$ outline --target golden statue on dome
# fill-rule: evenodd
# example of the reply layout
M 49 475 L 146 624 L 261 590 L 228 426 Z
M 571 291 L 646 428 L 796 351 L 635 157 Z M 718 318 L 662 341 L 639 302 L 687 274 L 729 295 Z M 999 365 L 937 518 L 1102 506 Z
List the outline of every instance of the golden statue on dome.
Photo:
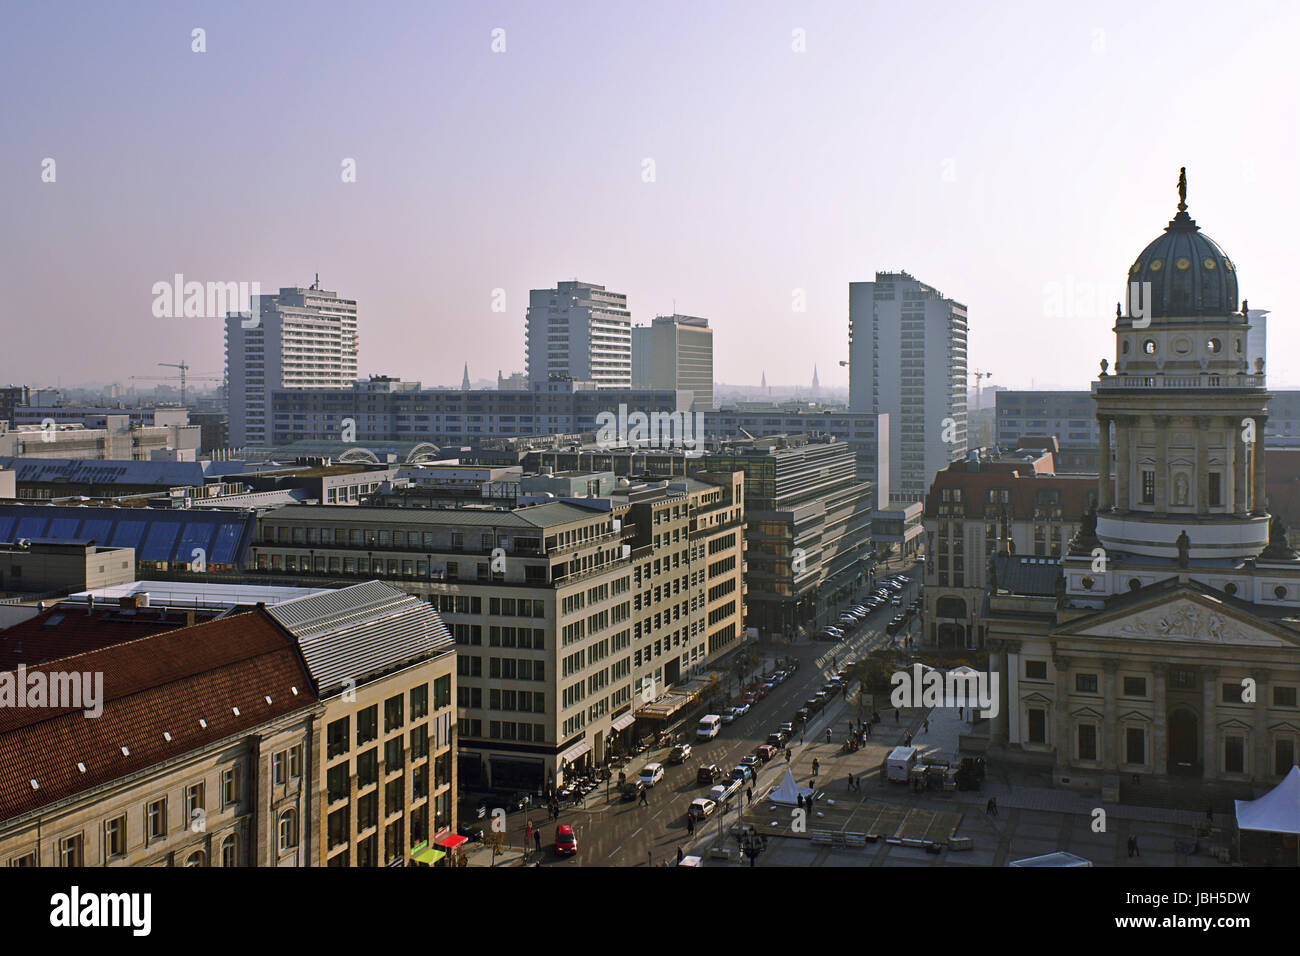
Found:
M 1181 212 L 1186 211 L 1187 207 L 1186 200 L 1187 184 L 1185 167 L 1181 167 L 1177 186 L 1180 200 L 1177 208 Z

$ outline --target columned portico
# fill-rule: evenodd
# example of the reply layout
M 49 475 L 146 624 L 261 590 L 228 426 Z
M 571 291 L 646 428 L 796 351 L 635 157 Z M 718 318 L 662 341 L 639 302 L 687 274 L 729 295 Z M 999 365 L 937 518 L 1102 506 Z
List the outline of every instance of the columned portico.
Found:
M 1099 438 L 1098 455 L 1099 481 L 1099 490 L 1098 507 L 1100 511 L 1110 510 L 1112 506 L 1111 459 L 1111 445 L 1110 432 L 1111 418 L 1099 415 L 1097 418 Z

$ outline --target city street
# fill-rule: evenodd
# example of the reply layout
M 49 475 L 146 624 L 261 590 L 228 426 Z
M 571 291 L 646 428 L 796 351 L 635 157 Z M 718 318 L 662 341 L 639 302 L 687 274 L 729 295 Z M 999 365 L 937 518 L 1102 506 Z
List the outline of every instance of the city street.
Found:
M 708 832 L 736 821 L 739 809 L 734 800 L 725 821 L 722 808 L 697 826 L 695 838 L 688 834 L 685 811 L 693 798 L 707 795 L 709 787 L 696 783 L 696 767 L 714 762 L 726 773 L 755 748 L 820 689 L 830 675 L 869 650 L 887 645 L 896 638 L 885 634 L 885 625 L 896 610 L 887 604 L 871 614 L 841 642 L 814 641 L 765 647 L 765 660 L 770 663 L 776 657 L 793 657 L 800 662 L 795 673 L 709 742 L 692 743 L 693 755 L 681 766 L 666 765 L 667 748 L 649 751 L 627 764 L 623 769 L 632 779 L 644 764 L 654 761 L 665 763 L 665 777 L 648 792 L 648 806 L 621 800 L 613 783 L 607 799 L 604 787 L 589 795 L 583 808 L 564 809 L 558 821 L 547 821 L 544 811 L 534 810 L 532 816 L 542 827 L 543 865 L 646 866 L 675 861 L 677 850 Z M 823 742 L 830 715 L 843 722 L 841 702 L 833 701 L 810 720 L 802 739 L 797 735 L 789 742 L 796 760 L 805 743 Z M 552 853 L 556 823 L 574 826 L 580 848 L 576 856 L 562 859 Z M 780 755 L 761 768 L 754 790 L 756 795 L 785 773 L 785 758 Z M 524 814 L 511 814 L 509 842 L 515 848 L 523 844 Z M 911 578 L 902 595 L 904 607 L 915 597 L 920 575 L 919 567 L 901 571 Z M 862 594 L 844 604 L 857 603 Z M 693 726 L 683 731 L 693 736 Z

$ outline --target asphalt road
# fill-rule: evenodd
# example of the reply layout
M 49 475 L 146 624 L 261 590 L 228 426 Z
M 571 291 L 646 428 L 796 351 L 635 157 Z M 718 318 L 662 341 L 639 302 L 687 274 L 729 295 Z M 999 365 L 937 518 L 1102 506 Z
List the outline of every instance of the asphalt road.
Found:
M 696 784 L 696 768 L 714 762 L 727 773 L 783 722 L 790 721 L 806 699 L 819 691 L 831 673 L 870 650 L 894 640 L 883 629 L 897 609 L 886 605 L 872 614 L 839 644 L 822 641 L 776 647 L 768 651 L 768 662 L 776 656 L 797 658 L 800 665 L 797 672 L 708 742 L 692 742 L 693 752 L 684 765 L 672 766 L 666 764 L 667 749 L 649 751 L 622 768 L 632 780 L 647 761 L 665 762 L 664 778 L 648 792 L 648 805 L 618 800 L 616 782 L 610 786 L 612 801 L 606 802 L 603 788 L 592 793 L 586 809 L 565 809 L 558 822 L 574 826 L 580 848 L 577 856 L 561 859 L 553 855 L 554 822 L 542 819 L 543 866 L 643 866 L 675 860 L 677 848 L 691 840 L 686 827 L 686 810 L 692 799 L 707 795 L 709 787 Z M 828 714 L 842 709 L 833 701 L 805 727 L 805 740 L 824 740 Z M 761 769 L 756 794 L 784 773 L 785 759 L 779 755 Z M 731 816 L 721 821 L 721 809 L 697 827 L 697 833 L 734 821 L 737 802 L 733 797 Z M 910 582 L 902 593 L 904 607 L 915 597 L 920 570 L 912 567 Z M 511 843 L 522 843 L 523 814 L 511 814 Z M 802 744 L 798 735 L 790 743 L 795 750 Z M 861 594 L 845 604 L 861 601 Z M 849 718 L 839 715 L 841 724 Z

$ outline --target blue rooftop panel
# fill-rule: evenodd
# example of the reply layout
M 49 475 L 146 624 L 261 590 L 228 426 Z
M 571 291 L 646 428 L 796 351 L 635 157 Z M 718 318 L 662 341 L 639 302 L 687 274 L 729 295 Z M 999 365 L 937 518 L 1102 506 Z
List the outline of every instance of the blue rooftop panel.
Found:
M 164 562 L 173 561 L 175 552 L 174 545 L 180 529 L 179 523 L 151 523 L 142 549 L 137 554 L 137 560 Z

